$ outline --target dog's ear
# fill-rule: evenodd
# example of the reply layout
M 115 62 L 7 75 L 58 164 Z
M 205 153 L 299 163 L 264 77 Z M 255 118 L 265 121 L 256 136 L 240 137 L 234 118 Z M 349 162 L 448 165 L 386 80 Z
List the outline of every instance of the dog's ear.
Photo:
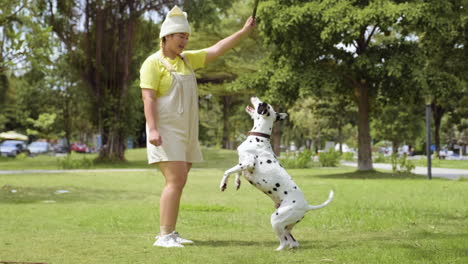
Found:
M 288 115 L 285 113 L 276 113 L 276 121 L 280 121 L 285 119 Z
M 259 105 L 257 109 L 257 113 L 261 115 L 262 115 L 266 114 L 268 110 L 267 111 L 268 104 L 263 102 L 264 103 L 259 103 Z

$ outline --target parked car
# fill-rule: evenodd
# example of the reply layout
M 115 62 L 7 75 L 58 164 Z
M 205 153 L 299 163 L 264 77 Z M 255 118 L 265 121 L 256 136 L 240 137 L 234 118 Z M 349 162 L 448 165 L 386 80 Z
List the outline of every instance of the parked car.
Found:
M 80 153 L 88 153 L 89 151 L 89 149 L 87 145 L 82 143 L 81 143 L 76 142 L 71 144 L 71 151 L 74 151 Z
M 1 156 L 15 157 L 19 154 L 23 152 L 28 152 L 27 148 L 27 144 L 23 141 L 17 140 L 6 140 L 0 144 L 0 150 Z
M 58 144 L 53 146 L 54 152 L 59 154 L 64 154 L 68 153 L 68 147 L 65 145 L 60 145 Z
M 41 141 L 38 141 L 30 143 L 27 148 L 30 154 L 30 155 L 45 154 L 51 153 L 53 150 L 51 144 L 47 142 Z

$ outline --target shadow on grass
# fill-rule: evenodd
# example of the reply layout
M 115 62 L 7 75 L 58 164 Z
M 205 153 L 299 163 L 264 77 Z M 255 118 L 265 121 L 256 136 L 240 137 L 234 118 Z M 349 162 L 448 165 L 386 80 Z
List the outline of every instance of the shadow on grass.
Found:
M 357 237 L 356 236 L 350 235 L 348 239 L 329 240 L 308 240 L 300 241 L 300 249 L 317 249 L 326 250 L 337 249 L 346 250 L 352 247 L 374 247 L 378 245 L 383 248 L 400 248 L 410 250 L 414 254 L 422 257 L 431 256 L 434 254 L 434 245 L 441 245 L 448 254 L 455 256 L 468 256 L 462 246 L 458 247 L 449 246 L 454 241 L 465 241 L 468 237 L 468 233 L 436 233 L 424 231 L 418 231 L 403 237 L 391 234 L 384 235 L 376 234 L 370 234 L 366 236 L 361 235 Z
M 275 248 L 279 245 L 279 241 L 251 241 L 231 240 L 211 240 L 207 241 L 194 241 L 194 242 L 197 246 L 216 247 L 231 247 L 235 246 L 240 247 L 248 247 L 255 246 L 270 247 Z
M 119 190 L 113 190 L 111 191 L 107 190 L 86 188 L 66 187 L 61 188 L 57 187 L 38 188 L 34 187 L 22 187 L 18 186 L 4 185 L 0 190 L 0 203 L 9 204 L 41 203 L 66 203 L 87 201 L 108 200 L 121 200 L 142 199 L 153 194 L 147 193 L 138 193 Z
M 319 178 L 334 179 L 363 179 L 370 180 L 389 179 L 402 180 L 406 179 L 417 180 L 427 180 L 427 178 L 423 176 L 409 173 L 402 173 L 382 172 L 373 170 L 371 171 L 367 171 L 363 172 L 359 171 L 337 174 L 319 174 L 315 176 Z

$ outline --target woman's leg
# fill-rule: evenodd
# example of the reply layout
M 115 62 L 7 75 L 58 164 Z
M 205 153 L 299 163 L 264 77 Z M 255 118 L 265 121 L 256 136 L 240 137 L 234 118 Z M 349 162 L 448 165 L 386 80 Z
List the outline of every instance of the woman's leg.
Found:
M 160 198 L 160 229 L 161 235 L 166 235 L 175 230 L 178 215 L 181 196 L 187 180 L 188 171 L 190 170 L 191 164 L 181 161 L 172 161 L 168 162 L 163 162 L 159 163 L 159 168 L 165 177 L 166 183 Z

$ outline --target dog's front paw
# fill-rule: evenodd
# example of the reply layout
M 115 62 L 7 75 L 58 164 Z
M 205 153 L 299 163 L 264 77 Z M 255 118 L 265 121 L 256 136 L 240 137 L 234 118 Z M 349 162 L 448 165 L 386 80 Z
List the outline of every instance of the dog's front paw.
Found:
M 226 189 L 227 185 L 225 181 L 222 181 L 219 187 L 222 192 Z
M 235 183 L 236 189 L 237 190 L 239 190 L 241 185 L 241 182 L 239 178 L 237 178 Z

